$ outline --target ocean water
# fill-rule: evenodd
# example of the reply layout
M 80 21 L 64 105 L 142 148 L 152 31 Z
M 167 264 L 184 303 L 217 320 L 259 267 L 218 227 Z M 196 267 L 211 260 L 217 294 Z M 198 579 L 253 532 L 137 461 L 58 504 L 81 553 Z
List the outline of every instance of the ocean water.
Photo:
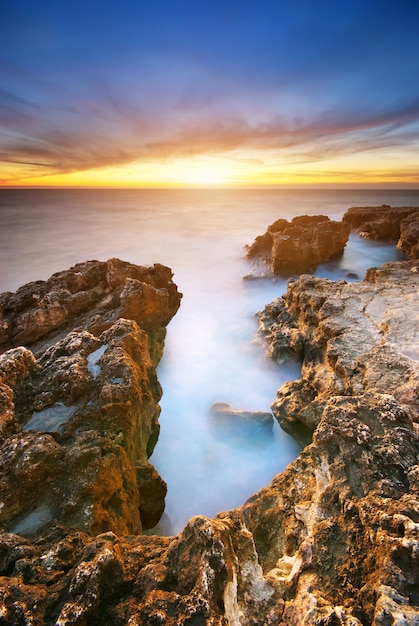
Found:
M 275 424 L 271 435 L 264 436 L 251 433 L 229 436 L 217 429 L 210 418 L 210 406 L 217 401 L 224 401 L 239 409 L 268 411 L 279 387 L 285 382 L 299 377 L 299 363 L 290 362 L 278 365 L 267 357 L 263 343 L 257 336 L 256 312 L 286 291 L 286 280 L 242 281 L 250 266 L 243 256 L 243 245 L 249 244 L 275 220 L 305 214 L 323 214 L 338 220 L 349 207 L 369 205 L 419 206 L 419 191 L 373 190 L 4 190 L 0 191 L 0 291 L 13 291 L 28 281 L 43 279 L 80 261 L 116 257 L 138 264 L 162 263 L 171 266 L 178 289 L 184 294 L 180 310 L 169 324 L 164 356 L 157 372 L 163 388 L 160 438 L 151 460 L 168 484 L 164 522 L 165 532 L 178 532 L 193 514 L 212 515 L 240 504 L 291 462 L 299 452 L 298 445 Z M 392 245 L 365 241 L 352 234 L 343 258 L 317 268 L 317 275 L 350 280 L 347 273 L 355 273 L 362 280 L 366 269 L 400 257 Z

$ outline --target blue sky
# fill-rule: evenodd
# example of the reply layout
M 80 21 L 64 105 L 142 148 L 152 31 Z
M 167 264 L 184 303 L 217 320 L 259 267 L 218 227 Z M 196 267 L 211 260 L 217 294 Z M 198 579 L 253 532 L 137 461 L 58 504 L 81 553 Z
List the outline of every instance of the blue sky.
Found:
M 369 171 L 384 180 L 386 175 L 402 182 L 418 182 L 419 114 L 419 4 L 418 0 L 310 1 L 173 1 L 61 2 L 5 0 L 0 28 L 1 51 L 0 56 L 0 180 L 5 184 L 24 184 L 69 174 L 73 185 L 77 173 L 106 170 L 134 175 L 134 184 L 141 184 L 156 167 L 163 178 L 189 164 L 199 177 L 199 163 L 226 169 L 226 182 L 263 180 L 281 184 L 283 171 L 296 175 L 306 172 L 322 181 L 355 180 L 357 175 L 367 181 Z

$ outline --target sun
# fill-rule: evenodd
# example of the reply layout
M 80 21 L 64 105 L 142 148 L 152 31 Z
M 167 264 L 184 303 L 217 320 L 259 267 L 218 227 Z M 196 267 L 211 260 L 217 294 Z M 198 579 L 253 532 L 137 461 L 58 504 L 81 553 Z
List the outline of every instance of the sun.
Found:
M 222 186 L 229 183 L 231 174 L 225 164 L 215 161 L 203 159 L 185 159 L 173 163 L 169 169 L 168 174 L 174 183 L 190 186 Z
M 187 181 L 190 185 L 209 186 L 216 186 L 226 184 L 226 179 L 222 175 L 215 173 L 208 172 L 208 173 L 203 172 L 198 174 L 192 179 Z

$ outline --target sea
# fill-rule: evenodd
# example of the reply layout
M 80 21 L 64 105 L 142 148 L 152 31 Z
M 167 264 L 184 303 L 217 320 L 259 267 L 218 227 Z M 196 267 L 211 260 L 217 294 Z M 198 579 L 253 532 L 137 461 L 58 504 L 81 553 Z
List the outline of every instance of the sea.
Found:
M 321 214 L 339 220 L 348 208 L 354 206 L 419 206 L 419 190 L 359 189 L 338 189 L 0 189 L 0 292 L 11 291 L 30 281 L 47 279 L 53 273 L 89 259 L 105 260 L 115 257 L 140 265 L 165 264 L 173 270 L 175 282 L 183 295 L 180 309 L 168 326 L 164 355 L 157 371 L 163 390 L 160 421 L 160 437 L 150 460 L 167 483 L 166 509 L 159 532 L 179 532 L 193 515 L 211 516 L 239 505 L 265 485 L 297 457 L 300 448 L 275 422 L 272 432 L 259 437 L 251 430 L 237 436 L 221 431 L 211 418 L 211 405 L 220 401 L 242 410 L 269 411 L 277 390 L 283 383 L 300 377 L 300 364 L 292 360 L 279 364 L 270 359 L 263 341 L 257 331 L 257 312 L 287 290 L 287 279 L 243 280 L 251 268 L 242 251 L 276 219 Z M 318 267 L 316 275 L 333 279 L 362 280 L 367 269 L 401 257 L 393 244 L 372 242 L 351 234 L 343 257 Z

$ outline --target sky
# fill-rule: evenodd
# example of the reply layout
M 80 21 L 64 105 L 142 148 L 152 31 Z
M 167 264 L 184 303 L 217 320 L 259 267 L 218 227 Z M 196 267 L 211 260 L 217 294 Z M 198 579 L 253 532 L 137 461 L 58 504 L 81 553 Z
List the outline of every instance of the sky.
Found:
M 0 186 L 118 186 L 173 187 L 180 186 L 359 185 L 419 186 L 419 0 L 117 0 L 61 0 L 3 0 L 0 27 Z

